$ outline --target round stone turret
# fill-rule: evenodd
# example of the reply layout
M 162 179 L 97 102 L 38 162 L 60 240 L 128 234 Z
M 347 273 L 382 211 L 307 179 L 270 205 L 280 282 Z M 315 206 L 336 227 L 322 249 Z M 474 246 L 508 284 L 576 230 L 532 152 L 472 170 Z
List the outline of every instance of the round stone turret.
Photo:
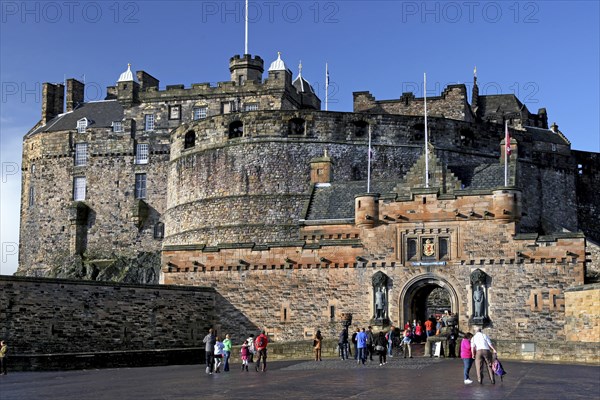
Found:
M 493 211 L 496 219 L 511 221 L 520 221 L 522 214 L 522 210 L 521 191 L 516 189 L 502 189 L 493 191 Z
M 378 220 L 378 202 L 380 194 L 378 193 L 367 193 L 358 195 L 355 198 L 355 225 L 362 228 L 373 228 Z

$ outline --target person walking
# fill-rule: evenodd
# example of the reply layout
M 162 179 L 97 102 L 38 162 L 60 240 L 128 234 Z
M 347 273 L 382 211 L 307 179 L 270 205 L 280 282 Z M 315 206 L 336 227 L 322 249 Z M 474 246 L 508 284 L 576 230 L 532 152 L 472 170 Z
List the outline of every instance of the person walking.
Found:
M 389 331 L 386 336 L 388 342 L 388 346 L 387 348 L 389 357 L 393 357 L 393 348 L 395 336 L 395 327 L 392 325 L 389 330 Z
M 366 334 L 367 332 L 367 350 L 370 361 L 375 361 L 373 360 L 374 346 L 374 337 L 372 329 L 371 325 L 370 327 L 369 325 Z
M 468 385 L 474 383 L 469 377 L 469 373 L 472 366 L 473 362 L 471 347 L 471 340 L 473 336 L 470 332 L 467 332 L 461 342 L 460 352 L 460 356 L 463 362 L 464 367 L 463 370 L 464 380 L 464 384 Z
M 315 361 L 322 361 L 321 355 L 321 351 L 322 343 L 323 338 L 320 330 L 317 330 L 317 331 L 313 338 L 313 344 L 315 356 Z
M 255 369 L 258 373 L 261 361 L 261 359 L 263 364 L 262 368 L 262 372 L 266 372 L 267 362 L 267 352 L 268 338 L 266 335 L 265 330 L 262 330 L 259 336 L 255 339 L 254 344 L 255 350 L 257 355 L 257 359 Z
M 366 363 L 367 353 L 367 335 L 365 331 L 365 328 L 361 328 L 363 329 L 357 334 L 357 347 L 359 355 L 358 358 L 357 363 L 362 363 L 363 365 Z
M 383 331 L 380 331 L 378 335 L 376 336 L 375 340 L 375 344 L 374 348 L 377 353 L 379 356 L 379 365 L 381 366 L 386 364 L 386 358 L 388 341 L 386 340 L 385 335 Z
M 230 335 L 226 333 L 225 339 L 223 342 L 223 350 L 224 366 L 223 370 L 224 372 L 228 372 L 230 371 L 229 362 L 231 355 L 232 343 L 230 339 Z
M 240 352 L 241 362 L 242 360 L 241 370 L 244 371 L 248 372 L 248 365 L 249 355 L 250 353 L 247 341 L 246 341 L 242 344 Z
M 0 375 L 7 375 L 7 357 L 8 347 L 5 341 L 0 341 Z
M 353 334 L 351 338 L 353 344 L 354 350 L 354 358 L 355 360 L 359 360 L 358 356 L 359 356 L 358 352 L 357 341 L 357 336 L 360 332 L 360 328 L 356 328 L 356 330 Z
M 255 339 L 253 334 L 250 334 L 246 341 L 247 345 L 248 343 L 249 358 L 249 360 L 248 358 L 250 364 L 254 363 L 254 358 L 255 350 L 254 341 Z
M 349 356 L 348 351 L 349 350 L 348 345 L 348 331 L 347 327 L 344 327 L 339 335 L 338 343 L 340 356 L 342 360 L 348 359 Z
M 476 333 L 472 339 L 471 344 L 472 356 L 475 360 L 475 363 L 478 383 L 482 384 L 483 376 L 483 364 L 486 364 L 490 380 L 492 384 L 495 384 L 495 380 L 494 373 L 492 369 L 492 364 L 493 360 L 492 353 L 497 354 L 496 350 L 493 346 L 489 337 L 482 332 L 482 328 L 478 328 Z
M 402 345 L 404 356 L 404 358 L 406 358 L 408 353 L 409 358 L 413 358 L 412 355 L 411 343 L 412 339 L 412 332 L 410 326 L 404 330 L 402 341 Z
M 216 373 L 220 373 L 220 366 L 222 365 L 223 359 L 223 353 L 224 345 L 220 338 L 217 335 L 216 340 L 214 347 L 214 372 Z
M 429 338 L 427 337 L 433 336 L 433 323 L 431 319 L 432 318 L 430 318 L 426 320 L 424 324 L 425 326 L 426 337 Z
M 214 332 L 212 328 L 210 328 L 208 334 L 204 337 L 203 342 L 205 345 L 205 350 L 206 374 L 212 374 L 212 369 L 214 354 L 214 346 L 216 342 L 216 338 Z

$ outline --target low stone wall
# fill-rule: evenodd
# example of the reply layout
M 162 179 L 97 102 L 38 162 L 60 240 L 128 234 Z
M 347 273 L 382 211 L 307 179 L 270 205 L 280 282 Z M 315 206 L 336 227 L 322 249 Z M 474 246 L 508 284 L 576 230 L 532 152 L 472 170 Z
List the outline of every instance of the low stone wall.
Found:
M 571 363 L 585 363 L 596 364 L 600 363 L 600 347 L 599 343 L 582 342 L 562 341 L 514 342 L 504 340 L 500 341 L 494 341 L 496 348 L 501 359 L 512 359 L 521 360 L 562 362 Z
M 136 285 L 7 276 L 0 276 L 0 339 L 8 341 L 11 370 L 60 369 L 154 365 L 162 365 L 172 363 L 187 363 L 202 359 L 198 349 L 203 349 L 202 340 L 209 328 L 215 324 L 215 290 L 211 288 L 156 285 Z

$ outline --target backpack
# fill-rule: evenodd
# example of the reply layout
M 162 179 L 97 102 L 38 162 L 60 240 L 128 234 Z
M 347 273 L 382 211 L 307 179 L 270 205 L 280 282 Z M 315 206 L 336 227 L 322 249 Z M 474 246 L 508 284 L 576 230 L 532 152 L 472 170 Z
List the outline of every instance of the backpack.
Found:
M 492 368 L 493 372 L 501 378 L 501 382 L 503 379 L 503 375 L 507 374 L 506 373 L 497 357 L 496 357 L 492 363 Z
M 263 335 L 260 335 L 257 339 L 257 347 L 261 349 L 265 347 L 266 347 L 266 343 L 265 338 Z

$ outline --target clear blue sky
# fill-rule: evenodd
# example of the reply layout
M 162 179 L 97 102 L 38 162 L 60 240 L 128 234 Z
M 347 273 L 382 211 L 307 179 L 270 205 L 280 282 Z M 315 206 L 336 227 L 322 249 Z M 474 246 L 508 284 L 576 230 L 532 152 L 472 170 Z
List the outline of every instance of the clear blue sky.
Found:
M 550 123 L 555 122 L 577 150 L 600 152 L 599 82 L 600 14 L 599 1 L 428 1 L 281 1 L 250 1 L 250 53 L 262 56 L 267 67 L 280 50 L 287 65 L 297 75 L 299 60 L 303 62 L 303 76 L 311 82 L 324 101 L 324 63 L 329 62 L 332 88 L 330 111 L 352 111 L 352 91 L 368 90 L 379 99 L 397 99 L 405 90 L 421 97 L 423 72 L 427 72 L 429 96 L 438 95 L 445 85 L 452 83 L 472 83 L 473 66 L 477 65 L 480 94 L 515 93 L 533 113 L 540 107 L 547 107 Z M 1 232 L 2 256 L 0 274 L 12 274 L 17 268 L 21 151 L 22 137 L 41 117 L 41 83 L 63 81 L 64 77 L 86 78 L 86 100 L 104 99 L 106 86 L 113 85 L 130 62 L 133 70 L 145 70 L 159 79 L 162 85 L 225 81 L 229 79 L 228 58 L 244 52 L 243 1 L 73 1 L 1 1 L 0 6 L 0 78 L 1 84 L 0 137 L 2 170 L 1 193 Z

